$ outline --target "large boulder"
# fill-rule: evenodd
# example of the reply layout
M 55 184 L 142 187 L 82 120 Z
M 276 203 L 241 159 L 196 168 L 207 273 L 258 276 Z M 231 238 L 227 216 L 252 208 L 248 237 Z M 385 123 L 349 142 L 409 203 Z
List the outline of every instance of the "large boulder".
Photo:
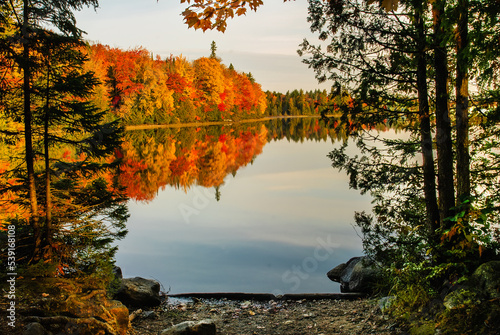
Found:
M 496 299 L 500 298 L 500 261 L 489 261 L 479 266 L 465 283 L 454 287 L 448 292 L 443 301 L 444 306 L 448 309 L 453 309 L 465 306 L 477 305 L 483 301 Z
M 155 280 L 147 279 L 139 277 L 129 278 L 122 279 L 121 286 L 115 296 L 116 299 L 128 306 L 139 307 L 152 307 L 160 305 L 161 301 L 160 290 L 160 284 Z
M 500 298 L 500 261 L 489 261 L 479 266 L 474 272 L 471 279 L 476 284 L 475 286 L 486 299 L 491 299 Z
M 108 300 L 106 296 L 106 292 L 102 290 L 95 290 L 85 294 L 81 292 L 65 292 L 61 295 L 46 298 L 40 303 L 48 307 L 43 309 L 50 310 L 50 314 L 38 316 L 27 316 L 25 320 L 31 323 L 26 328 L 24 334 L 43 334 L 44 329 L 50 334 L 75 334 L 86 335 L 103 334 L 126 335 L 129 329 L 129 311 L 121 302 L 114 300 Z
M 48 333 L 47 331 L 40 323 L 36 322 L 32 322 L 26 325 L 25 326 L 22 335 L 47 335 Z
M 479 304 L 480 302 L 477 291 L 465 288 L 461 288 L 453 291 L 446 295 L 443 301 L 443 305 L 448 309 L 453 309 L 462 307 L 467 305 L 470 306 Z
M 341 283 L 341 293 L 372 293 L 375 289 L 382 276 L 382 271 L 372 260 L 365 256 L 361 257 L 356 257 L 352 258 L 346 263 L 341 264 L 328 272 L 327 276 L 333 281 Z

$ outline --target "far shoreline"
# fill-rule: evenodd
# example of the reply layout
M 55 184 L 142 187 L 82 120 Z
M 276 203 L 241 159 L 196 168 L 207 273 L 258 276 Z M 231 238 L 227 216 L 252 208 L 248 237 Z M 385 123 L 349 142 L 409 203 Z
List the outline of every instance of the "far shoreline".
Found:
M 271 116 L 255 119 L 247 119 L 236 121 L 223 121 L 201 122 L 180 123 L 172 124 L 155 124 L 133 125 L 125 126 L 125 131 L 142 130 L 154 129 L 163 128 L 173 128 L 196 127 L 216 125 L 229 125 L 241 123 L 248 123 L 266 121 L 277 119 L 302 118 L 321 118 L 321 115 L 289 115 L 287 116 Z M 334 115 L 324 115 L 328 117 L 332 117 Z
M 199 292 L 194 292 L 192 293 L 167 294 L 167 298 L 185 298 L 208 299 L 215 299 L 219 300 L 223 299 L 239 301 L 240 300 L 268 301 L 275 300 L 286 300 L 290 301 L 303 300 L 348 300 L 353 300 L 367 298 L 367 294 L 359 293 L 305 293 L 285 294 L 277 296 L 270 293 L 255 293 L 233 292 L 213 292 L 209 293 Z

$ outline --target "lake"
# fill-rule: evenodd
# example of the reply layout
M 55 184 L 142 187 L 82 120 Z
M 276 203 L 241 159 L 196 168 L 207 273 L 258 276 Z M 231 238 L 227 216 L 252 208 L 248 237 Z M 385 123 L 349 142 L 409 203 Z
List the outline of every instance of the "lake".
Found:
M 340 292 L 339 284 L 330 281 L 325 275 L 330 269 L 352 257 L 362 255 L 361 239 L 352 224 L 355 211 L 370 210 L 370 196 L 360 196 L 358 191 L 349 189 L 346 174 L 333 169 L 327 154 L 338 144 L 338 134 L 333 134 L 314 119 L 297 119 L 233 126 L 229 125 L 180 129 L 167 129 L 129 132 L 124 145 L 125 158 L 132 172 L 123 177 L 130 188 L 128 235 L 118 243 L 117 265 L 121 267 L 125 277 L 139 276 L 158 280 L 163 285 L 162 289 L 171 293 L 201 292 L 296 293 L 317 293 Z

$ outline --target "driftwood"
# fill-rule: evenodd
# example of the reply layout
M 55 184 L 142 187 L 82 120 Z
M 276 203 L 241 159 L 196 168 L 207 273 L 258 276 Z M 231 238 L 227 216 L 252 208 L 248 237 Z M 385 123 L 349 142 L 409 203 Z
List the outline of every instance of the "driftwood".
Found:
M 143 311 L 142 309 L 138 309 L 138 310 L 133 311 L 135 312 L 130 313 L 129 318 L 129 322 L 131 322 L 140 315 Z

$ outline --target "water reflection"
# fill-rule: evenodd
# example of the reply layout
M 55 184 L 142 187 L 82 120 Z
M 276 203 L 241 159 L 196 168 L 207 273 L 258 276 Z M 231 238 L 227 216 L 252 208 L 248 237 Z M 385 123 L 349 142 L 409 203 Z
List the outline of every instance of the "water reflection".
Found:
M 347 176 L 331 168 L 327 154 L 343 134 L 334 134 L 317 119 L 301 119 L 275 120 L 266 123 L 244 124 L 235 127 L 223 126 L 199 128 L 164 129 L 128 132 L 122 151 L 125 162 L 121 179 L 133 201 L 128 205 L 131 213 L 128 238 L 120 242 L 117 262 L 123 269 L 125 275 L 156 278 L 173 293 L 192 291 L 204 292 L 227 291 L 286 293 L 313 292 L 339 292 L 339 287 L 325 276 L 326 272 L 334 266 L 350 257 L 361 253 L 361 242 L 350 223 L 355 210 L 368 210 L 370 199 L 348 189 Z

